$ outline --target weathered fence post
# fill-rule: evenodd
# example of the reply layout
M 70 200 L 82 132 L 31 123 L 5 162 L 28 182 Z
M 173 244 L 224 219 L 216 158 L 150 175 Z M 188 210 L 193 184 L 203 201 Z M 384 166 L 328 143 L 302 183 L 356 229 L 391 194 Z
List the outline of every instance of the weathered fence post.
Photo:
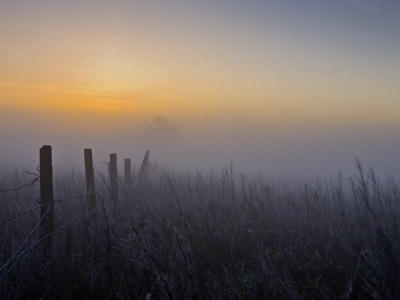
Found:
M 109 171 L 110 177 L 111 193 L 113 201 L 115 205 L 118 201 L 118 181 L 117 162 L 117 154 L 113 153 L 114 154 L 110 154 L 110 158 Z
M 141 177 L 144 176 L 146 170 L 148 165 L 149 157 L 150 153 L 149 150 L 146 150 L 145 155 L 142 162 L 139 172 L 139 176 Z
M 124 162 L 125 179 L 125 184 L 128 188 L 131 183 L 131 159 L 125 159 Z
M 40 152 L 40 198 L 41 208 L 40 221 L 41 219 L 40 228 L 40 232 L 41 236 L 44 240 L 44 247 L 43 249 L 45 258 L 51 256 L 51 251 L 53 242 L 53 238 L 52 233 L 54 230 L 54 204 L 53 191 L 52 168 L 52 149 L 50 145 L 46 145 L 41 147 Z
M 87 196 L 89 209 L 91 210 L 95 210 L 96 208 L 96 195 L 95 186 L 94 173 L 93 160 L 92 149 L 84 149 L 85 172 L 86 182 Z
M 149 150 L 146 150 L 142 163 L 137 176 L 137 183 L 136 188 L 139 190 L 144 186 L 145 182 L 146 174 L 148 169 L 149 157 L 150 153 Z

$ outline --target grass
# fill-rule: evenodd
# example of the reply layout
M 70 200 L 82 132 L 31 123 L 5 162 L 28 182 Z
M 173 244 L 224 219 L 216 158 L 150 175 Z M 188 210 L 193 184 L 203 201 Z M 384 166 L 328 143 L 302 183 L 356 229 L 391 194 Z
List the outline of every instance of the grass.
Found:
M 3 299 L 100 299 L 391 299 L 400 298 L 400 223 L 400 188 L 393 178 L 381 183 L 372 170 L 365 171 L 358 161 L 354 178 L 317 181 L 313 185 L 300 183 L 292 188 L 259 178 L 250 178 L 235 174 L 230 167 L 218 174 L 211 172 L 207 174 L 181 174 L 156 171 L 131 189 L 121 184 L 118 206 L 112 204 L 107 176 L 96 175 L 97 211 L 89 211 L 86 206 L 84 179 L 81 173 L 55 174 L 55 228 L 52 255 L 48 258 L 43 257 L 38 225 L 39 211 L 29 209 L 37 207 L 38 185 L 25 188 L 17 192 L 0 194 L 0 294 Z M 16 170 L 15 174 L 3 174 L 0 186 L 16 186 L 30 180 Z M 27 213 L 16 218 L 22 211 Z

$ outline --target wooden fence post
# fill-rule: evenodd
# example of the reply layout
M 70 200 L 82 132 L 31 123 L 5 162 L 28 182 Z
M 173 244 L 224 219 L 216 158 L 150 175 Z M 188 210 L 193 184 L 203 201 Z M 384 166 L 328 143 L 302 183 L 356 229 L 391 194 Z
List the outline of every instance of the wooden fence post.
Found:
M 144 186 L 146 179 L 145 181 L 147 171 L 148 169 L 149 157 L 150 153 L 149 150 L 146 150 L 142 163 L 137 176 L 137 183 L 136 188 L 140 189 Z
M 144 176 L 145 172 L 146 171 L 149 159 L 150 152 L 148 151 L 150 150 L 146 150 L 145 155 L 142 162 L 139 172 L 139 176 L 141 177 Z
M 41 210 L 40 219 L 41 221 L 40 226 L 40 230 L 41 238 L 45 239 L 43 252 L 45 257 L 50 257 L 53 243 L 53 238 L 52 233 L 54 230 L 54 205 L 53 190 L 52 167 L 52 149 L 50 145 L 46 145 L 41 147 L 40 152 L 40 196 Z
M 110 163 L 109 167 L 110 181 L 112 198 L 115 206 L 118 201 L 118 181 L 117 162 L 117 154 L 113 153 L 114 154 L 110 154 Z
M 84 149 L 85 174 L 86 180 L 87 195 L 88 205 L 90 210 L 95 210 L 96 208 L 96 195 L 95 186 L 94 173 L 93 160 L 92 149 Z
M 125 183 L 128 188 L 130 184 L 131 186 L 131 159 L 125 159 L 124 162 L 125 179 Z

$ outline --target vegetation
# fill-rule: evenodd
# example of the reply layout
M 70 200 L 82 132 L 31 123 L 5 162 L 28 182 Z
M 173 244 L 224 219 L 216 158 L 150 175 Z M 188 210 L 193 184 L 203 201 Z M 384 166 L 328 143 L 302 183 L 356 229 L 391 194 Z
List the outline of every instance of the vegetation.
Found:
M 97 209 L 91 212 L 86 205 L 85 180 L 81 174 L 55 175 L 54 182 L 56 228 L 51 256 L 44 257 L 39 233 L 38 188 L 36 184 L 14 192 L 0 193 L 0 292 L 2 299 L 20 298 L 31 299 L 245 299 L 400 299 L 400 189 L 395 180 L 379 181 L 372 170 L 365 171 L 357 162 L 357 175 L 350 179 L 318 180 L 312 186 L 300 183 L 295 188 L 263 180 L 237 175 L 229 168 L 219 173 L 178 175 L 157 170 L 141 181 L 133 180 L 132 188 L 120 182 L 120 196 L 117 205 L 112 204 L 108 179 L 100 173 L 96 175 Z M 21 185 L 29 180 L 17 171 L 14 175 L 4 174 L 0 187 Z

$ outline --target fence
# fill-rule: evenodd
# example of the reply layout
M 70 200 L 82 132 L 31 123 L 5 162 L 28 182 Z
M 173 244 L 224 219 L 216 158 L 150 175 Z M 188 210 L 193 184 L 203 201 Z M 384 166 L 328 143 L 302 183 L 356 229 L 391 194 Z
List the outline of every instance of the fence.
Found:
M 0 189 L 1 193 L 9 193 L 21 191 L 23 189 L 34 185 L 40 181 L 40 196 L 34 200 L 39 203 L 39 205 L 2 220 L 0 220 L 0 226 L 2 227 L 9 222 L 11 222 L 35 212 L 40 211 L 40 218 L 38 224 L 34 227 L 30 233 L 31 236 L 35 230 L 39 230 L 40 234 L 39 240 L 43 247 L 43 255 L 49 258 L 53 244 L 53 233 L 76 223 L 65 224 L 55 228 L 54 215 L 55 204 L 59 203 L 63 201 L 80 197 L 85 197 L 87 207 L 89 208 L 89 212 L 77 219 L 77 221 L 89 218 L 93 221 L 96 215 L 97 207 L 94 164 L 93 163 L 93 153 L 92 149 L 84 149 L 84 163 L 85 171 L 86 193 L 55 200 L 53 186 L 53 174 L 52 147 L 49 145 L 45 145 L 40 148 L 40 157 L 39 174 L 25 171 L 27 173 L 36 177 L 30 182 L 13 188 L 5 189 Z M 117 154 L 112 153 L 108 164 L 109 168 L 109 176 L 111 197 L 114 207 L 118 202 L 119 184 L 117 164 Z M 131 159 L 124 159 L 124 183 L 128 190 L 133 189 Z M 147 150 L 143 159 L 138 176 L 138 181 L 142 182 L 147 171 L 149 163 L 149 151 Z M 13 258 L 11 257 L 7 263 L 1 267 L 0 274 L 3 268 L 7 268 L 13 265 Z M 21 254 L 17 252 L 24 251 L 21 244 L 21 250 L 16 252 L 16 257 Z

